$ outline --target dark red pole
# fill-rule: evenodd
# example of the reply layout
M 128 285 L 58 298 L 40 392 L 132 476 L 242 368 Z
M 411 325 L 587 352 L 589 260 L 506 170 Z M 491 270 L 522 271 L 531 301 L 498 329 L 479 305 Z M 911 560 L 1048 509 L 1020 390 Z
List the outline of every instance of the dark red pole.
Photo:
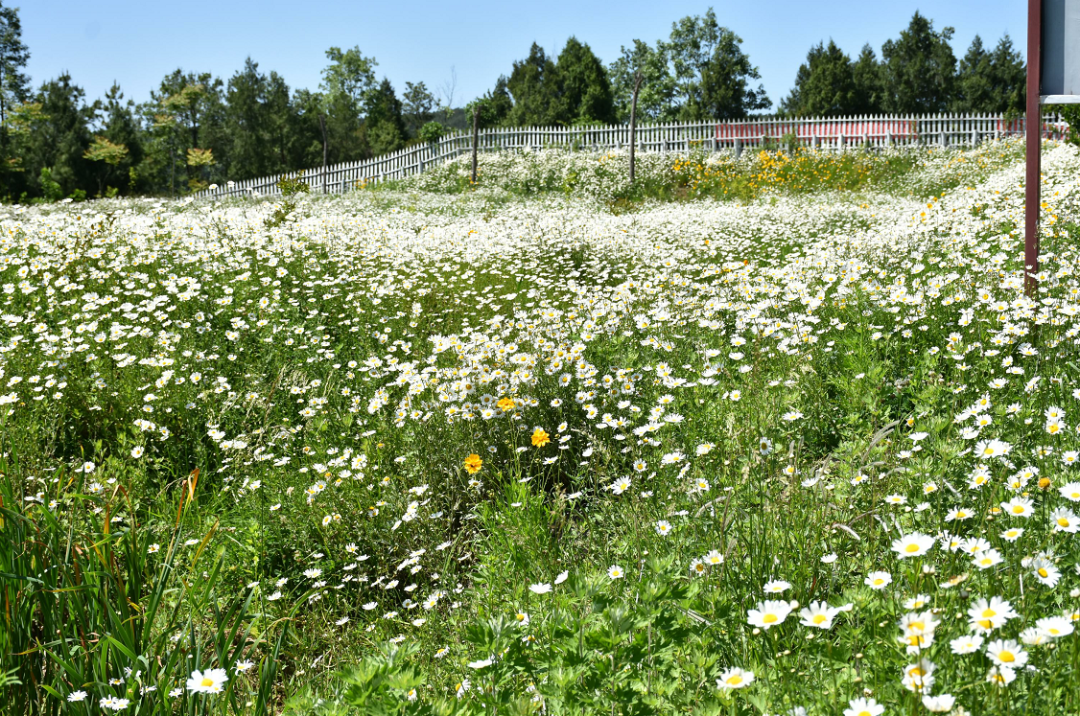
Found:
M 1042 0 L 1028 0 L 1027 75 L 1026 132 L 1025 238 L 1025 288 L 1029 295 L 1035 293 L 1036 281 L 1029 276 L 1038 272 L 1038 256 L 1039 252 L 1038 223 L 1040 206 L 1041 150 L 1041 110 L 1040 106 L 1041 42 L 1041 18 Z

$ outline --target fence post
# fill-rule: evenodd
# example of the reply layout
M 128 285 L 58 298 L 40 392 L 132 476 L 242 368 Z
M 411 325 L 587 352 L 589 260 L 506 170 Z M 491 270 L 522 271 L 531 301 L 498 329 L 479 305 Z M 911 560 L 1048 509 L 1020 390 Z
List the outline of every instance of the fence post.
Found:
M 478 122 L 479 108 L 478 106 L 473 109 L 472 136 L 472 152 L 471 175 L 471 181 L 475 186 L 477 179 L 477 162 L 478 140 Z
M 742 141 L 740 137 L 735 137 L 733 149 L 735 158 L 737 159 L 741 157 L 742 151 Z
M 630 148 L 629 181 L 632 186 L 635 178 L 635 160 L 636 126 L 636 108 L 640 87 L 643 80 L 643 76 L 640 72 L 636 72 L 634 76 L 634 80 L 630 121 Z
M 322 185 L 322 190 L 323 194 L 326 194 L 326 182 L 327 154 L 328 150 L 327 135 L 325 123 L 325 114 L 319 114 L 319 121 L 323 142 L 323 151 L 322 176 L 323 180 Z

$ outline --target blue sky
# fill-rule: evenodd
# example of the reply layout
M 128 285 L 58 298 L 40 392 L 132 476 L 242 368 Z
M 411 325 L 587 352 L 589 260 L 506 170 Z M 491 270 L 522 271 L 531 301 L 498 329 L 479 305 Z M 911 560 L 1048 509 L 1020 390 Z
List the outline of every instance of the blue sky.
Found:
M 387 76 L 400 92 L 406 81 L 423 81 L 434 91 L 449 82 L 452 66 L 457 76 L 455 107 L 489 90 L 500 74 L 509 74 L 513 60 L 524 58 L 533 40 L 550 52 L 558 52 L 571 34 L 588 43 L 605 64 L 617 57 L 621 46 L 637 38 L 651 42 L 669 34 L 672 22 L 684 16 L 704 14 L 710 3 L 679 0 L 603 2 L 591 0 L 551 0 L 544 2 L 362 2 L 284 0 L 236 1 L 186 0 L 182 3 L 156 0 L 5 0 L 5 4 L 20 6 L 24 40 L 32 52 L 28 70 L 35 86 L 67 69 L 91 99 L 102 96 L 115 79 L 130 99 L 145 101 L 164 75 L 179 67 L 187 71 L 210 71 L 226 80 L 251 56 L 264 71 L 277 70 L 291 86 L 316 89 L 328 46 L 359 47 L 365 55 L 377 58 L 379 77 Z M 954 26 L 953 51 L 961 58 L 976 33 L 991 45 L 1008 31 L 1018 49 L 1025 52 L 1026 4 L 1025 0 L 833 0 L 824 4 L 801 0 L 721 0 L 711 3 L 721 23 L 738 33 L 774 104 L 787 94 L 810 45 L 832 38 L 851 56 L 869 41 L 879 55 L 882 42 L 897 36 L 917 8 L 934 21 L 935 28 Z

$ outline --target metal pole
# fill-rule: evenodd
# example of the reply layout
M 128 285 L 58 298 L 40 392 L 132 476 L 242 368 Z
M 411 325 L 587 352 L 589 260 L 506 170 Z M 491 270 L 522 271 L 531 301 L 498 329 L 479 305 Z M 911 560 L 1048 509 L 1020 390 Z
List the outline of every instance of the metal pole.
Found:
M 1040 82 L 1041 74 L 1041 19 L 1042 0 L 1028 0 L 1027 75 L 1026 127 L 1025 237 L 1025 290 L 1030 295 L 1035 292 L 1036 282 L 1032 275 L 1038 273 L 1038 256 L 1039 252 L 1038 223 L 1040 206 L 1041 136 Z

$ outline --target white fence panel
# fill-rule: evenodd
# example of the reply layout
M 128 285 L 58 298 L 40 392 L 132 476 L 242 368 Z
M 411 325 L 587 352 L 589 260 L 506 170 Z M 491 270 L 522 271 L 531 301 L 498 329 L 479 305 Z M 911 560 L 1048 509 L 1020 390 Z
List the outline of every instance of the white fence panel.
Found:
M 729 151 L 738 156 L 744 148 L 757 150 L 786 138 L 803 147 L 837 151 L 865 146 L 877 149 L 916 146 L 974 146 L 984 140 L 1024 134 L 1025 119 L 991 115 L 930 115 L 793 118 L 757 117 L 744 120 L 639 124 L 636 139 L 639 151 Z M 313 191 L 328 193 L 346 192 L 370 184 L 412 176 L 471 151 L 472 133 L 454 132 L 431 144 L 413 145 L 379 157 L 305 170 L 304 175 Z M 496 128 L 478 132 L 478 151 L 558 151 L 623 149 L 631 142 L 628 125 L 583 128 L 549 127 Z M 270 196 L 281 194 L 277 184 L 287 174 L 233 182 L 197 193 L 199 197 Z M 1065 129 L 1057 116 L 1044 117 L 1043 137 L 1062 138 Z

